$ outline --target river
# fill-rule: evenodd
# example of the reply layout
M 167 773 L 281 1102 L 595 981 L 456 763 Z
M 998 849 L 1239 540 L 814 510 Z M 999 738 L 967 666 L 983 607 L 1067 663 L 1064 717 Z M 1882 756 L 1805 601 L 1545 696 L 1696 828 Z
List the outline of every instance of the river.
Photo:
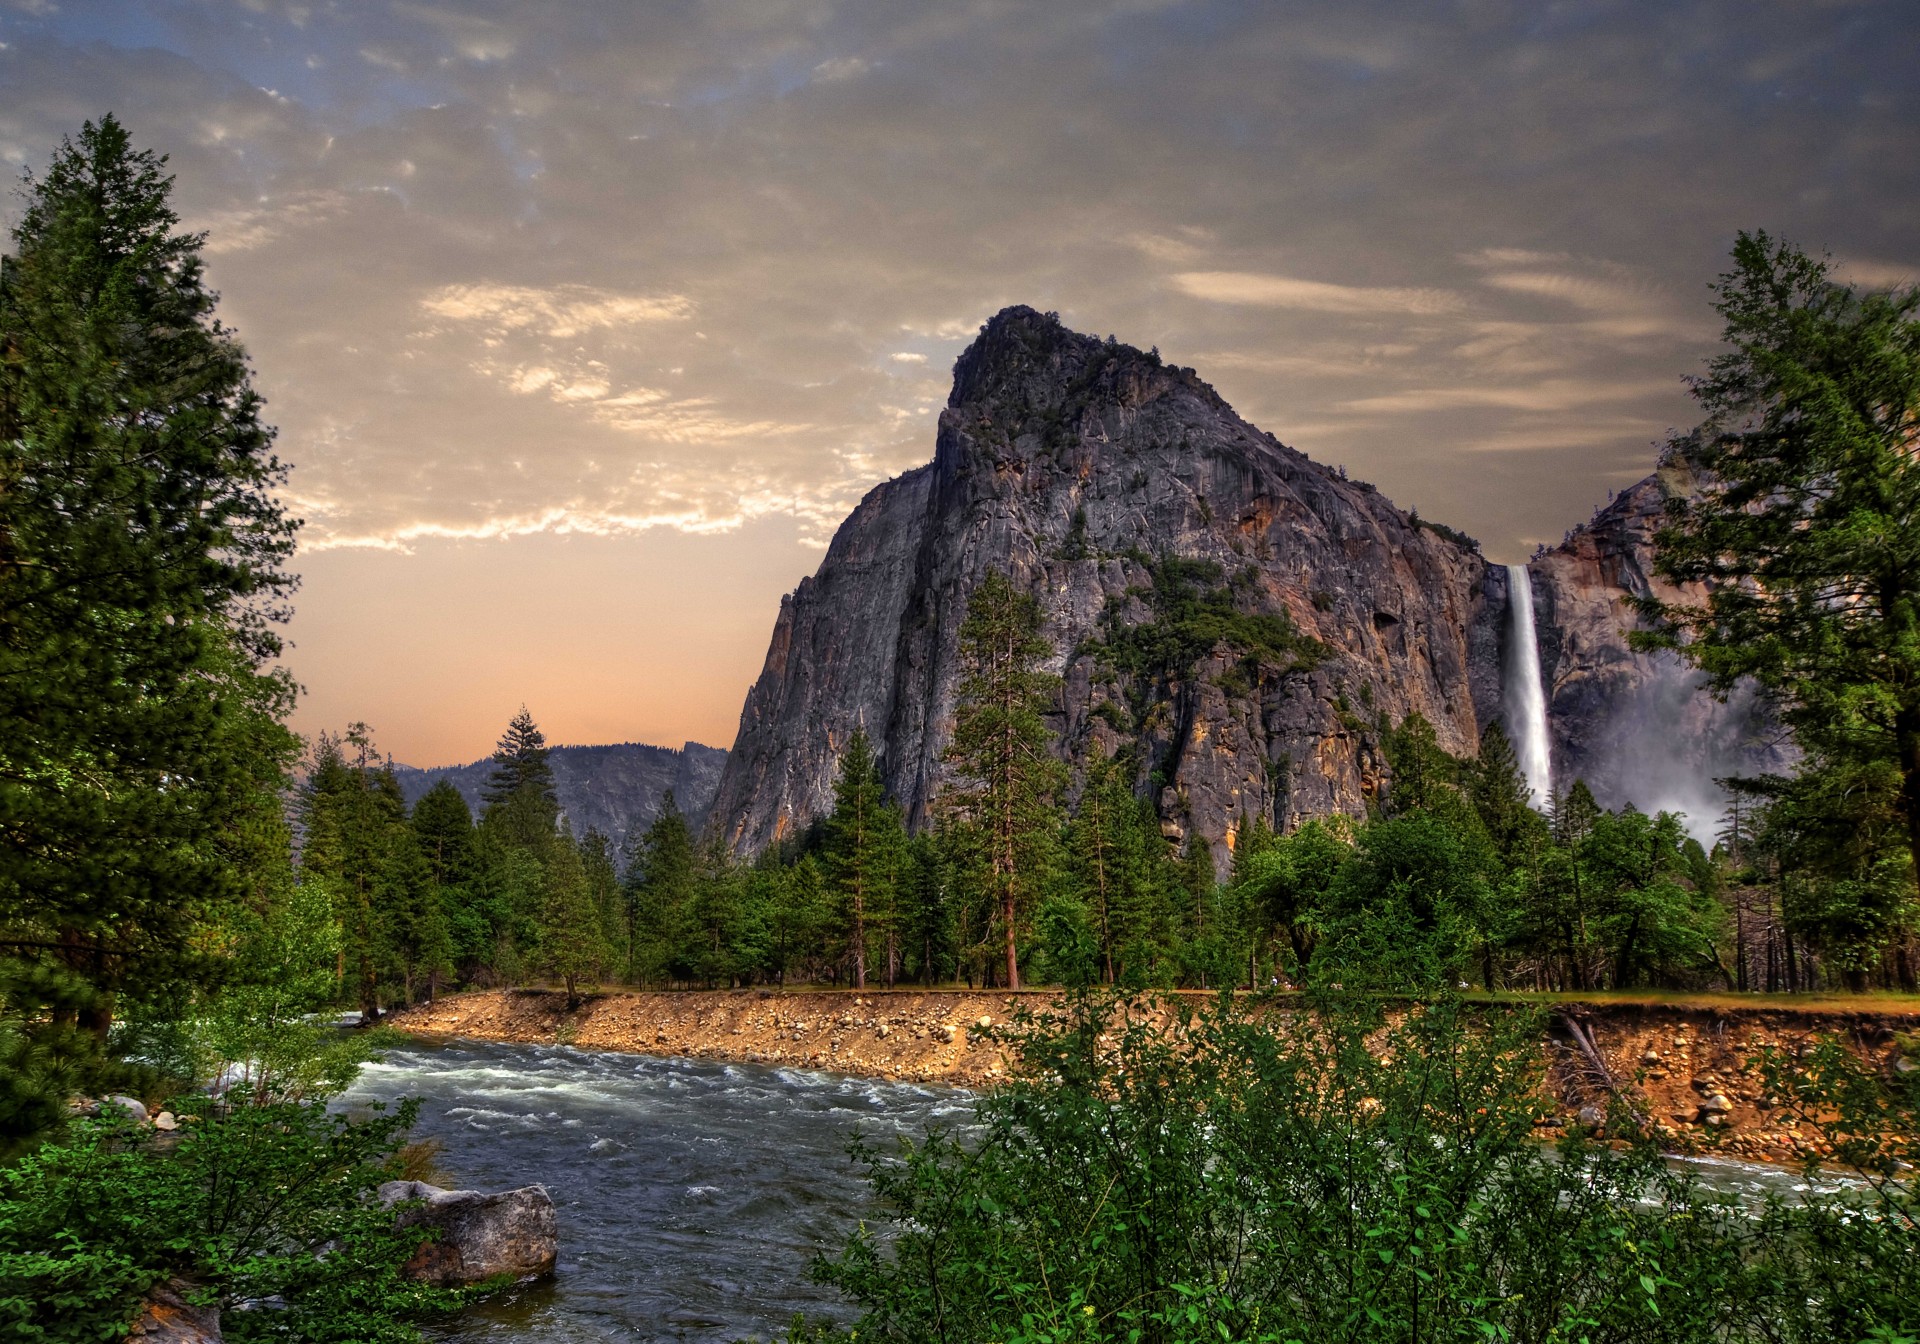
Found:
M 561 1254 L 555 1280 L 509 1293 L 462 1315 L 437 1336 L 459 1342 L 727 1341 L 778 1337 L 795 1314 L 844 1322 L 852 1315 L 835 1294 L 809 1281 L 809 1262 L 843 1243 L 867 1200 L 866 1185 L 845 1147 L 856 1134 L 878 1145 L 934 1127 L 966 1126 L 972 1118 L 969 1093 L 949 1088 L 883 1082 L 805 1070 L 522 1045 L 415 1043 L 366 1068 L 342 1104 L 415 1095 L 423 1101 L 416 1135 L 444 1143 L 443 1165 L 461 1188 L 500 1189 L 542 1183 L 556 1200 Z M 1711 1186 L 1748 1196 L 1806 1189 L 1796 1172 L 1707 1159 L 1688 1163 Z
M 844 1321 L 851 1314 L 834 1292 L 809 1282 L 809 1262 L 843 1243 L 866 1199 L 865 1181 L 845 1149 L 855 1134 L 878 1144 L 971 1120 L 969 1094 L 954 1089 L 883 1082 L 803 1070 L 545 1047 L 463 1043 L 411 1045 L 366 1068 L 343 1104 L 415 1095 L 423 1102 L 415 1136 L 438 1138 L 446 1148 L 441 1162 L 461 1188 L 498 1189 L 544 1184 L 557 1204 L 561 1257 L 553 1283 L 521 1289 L 465 1314 L 439 1337 L 461 1341 L 720 1341 L 776 1337 L 796 1314 Z

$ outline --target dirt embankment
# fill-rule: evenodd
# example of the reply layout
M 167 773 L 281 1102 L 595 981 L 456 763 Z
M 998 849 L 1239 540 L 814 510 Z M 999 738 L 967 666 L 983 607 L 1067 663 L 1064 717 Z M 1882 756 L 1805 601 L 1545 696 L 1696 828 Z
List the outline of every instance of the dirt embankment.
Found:
M 980 1088 L 1006 1076 L 1010 1060 L 986 1029 L 1009 1024 L 1018 1006 L 1045 1007 L 1051 995 L 950 991 L 816 991 L 616 992 L 592 996 L 570 1014 L 560 993 L 527 990 L 457 994 L 395 1015 L 392 1025 L 419 1035 L 542 1044 L 823 1069 L 874 1077 Z M 1554 1113 L 1542 1127 L 1595 1123 L 1615 1097 L 1674 1148 L 1705 1147 L 1747 1159 L 1789 1161 L 1820 1150 L 1818 1135 L 1773 1104 L 1752 1061 L 1767 1047 L 1793 1049 L 1820 1035 L 1836 1035 L 1877 1066 L 1907 1070 L 1920 1066 L 1920 1011 L 1877 1007 L 1804 1009 L 1767 1006 L 1711 1006 L 1600 1002 L 1557 1005 L 1545 1045 Z
M 1010 1023 L 1016 1003 L 1045 1004 L 1046 998 L 998 993 L 878 991 L 865 994 L 842 991 L 613 992 L 588 997 L 576 1012 L 566 1013 L 564 995 L 540 991 L 494 990 L 456 995 L 394 1015 L 392 1024 L 411 1033 L 525 1043 L 562 1043 L 584 1048 L 816 1068 L 864 1076 L 979 1087 L 1005 1075 L 1008 1065 L 1004 1050 L 977 1029 Z

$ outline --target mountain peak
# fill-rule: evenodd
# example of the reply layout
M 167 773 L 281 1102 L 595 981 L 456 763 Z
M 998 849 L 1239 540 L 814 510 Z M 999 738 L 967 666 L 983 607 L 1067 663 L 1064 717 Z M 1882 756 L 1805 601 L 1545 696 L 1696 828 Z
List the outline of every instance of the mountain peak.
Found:
M 1022 304 L 1002 309 L 981 326 L 980 333 L 956 361 L 950 407 L 978 404 L 1010 403 L 1025 408 L 1060 404 L 1067 389 L 1085 380 L 1090 369 L 1105 368 L 1114 382 L 1138 386 L 1159 370 L 1164 374 L 1158 352 L 1143 352 L 1112 337 L 1101 338 L 1076 332 L 1062 323 L 1057 313 L 1041 312 Z

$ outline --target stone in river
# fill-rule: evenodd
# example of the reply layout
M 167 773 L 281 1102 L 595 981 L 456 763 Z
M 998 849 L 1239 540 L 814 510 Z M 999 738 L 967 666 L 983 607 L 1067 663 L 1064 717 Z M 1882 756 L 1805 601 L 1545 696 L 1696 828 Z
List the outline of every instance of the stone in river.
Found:
M 409 1277 L 436 1287 L 456 1287 L 507 1274 L 519 1281 L 551 1274 L 557 1260 L 557 1223 L 554 1205 L 544 1186 L 532 1185 L 504 1192 L 448 1191 L 419 1181 L 394 1181 L 381 1185 L 378 1194 L 384 1205 L 418 1200 L 424 1203 L 400 1210 L 398 1225 L 403 1228 L 424 1225 L 438 1230 L 439 1240 L 422 1244 L 403 1270 Z

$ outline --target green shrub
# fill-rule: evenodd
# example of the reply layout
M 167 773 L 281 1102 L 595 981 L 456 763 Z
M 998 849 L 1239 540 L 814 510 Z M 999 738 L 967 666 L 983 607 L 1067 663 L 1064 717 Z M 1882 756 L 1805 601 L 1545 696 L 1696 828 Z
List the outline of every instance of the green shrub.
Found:
M 1552 1147 L 1536 1139 L 1540 1023 L 1518 1013 L 1471 1020 L 1456 1001 L 1417 1004 L 1389 1022 L 1374 1004 L 1355 1000 L 1255 1018 L 1225 1005 L 1199 1017 L 1149 1001 L 1079 996 L 1061 1020 L 1025 1023 L 1012 1033 L 1022 1064 L 1017 1080 L 982 1101 L 977 1141 L 935 1134 L 895 1155 L 860 1149 L 885 1210 L 883 1231 L 865 1229 L 816 1272 L 864 1307 L 858 1338 L 907 1341 L 1126 1341 L 1130 1344 L 1196 1344 L 1200 1341 L 1522 1341 L 1549 1344 L 1734 1340 L 1848 1341 L 1896 1337 L 1915 1320 L 1887 1286 L 1894 1229 L 1836 1206 L 1741 1208 L 1709 1195 L 1644 1146 L 1618 1152 L 1574 1134 Z M 1839 1228 L 1851 1241 L 1829 1252 L 1815 1243 Z
M 163 1280 L 183 1279 L 197 1299 L 221 1306 L 226 1339 L 377 1344 L 418 1338 L 409 1321 L 446 1311 L 466 1298 L 405 1281 L 399 1269 L 427 1235 L 422 1229 L 395 1230 L 393 1211 L 377 1204 L 375 1188 L 398 1173 L 393 1156 L 415 1116 L 415 1102 L 354 1120 L 311 1103 L 241 1106 L 222 1116 L 205 1101 L 184 1104 L 177 1141 L 124 1122 L 81 1121 L 63 1144 L 47 1144 L 0 1173 L 0 1337 L 40 1342 L 121 1339 L 144 1291 Z

